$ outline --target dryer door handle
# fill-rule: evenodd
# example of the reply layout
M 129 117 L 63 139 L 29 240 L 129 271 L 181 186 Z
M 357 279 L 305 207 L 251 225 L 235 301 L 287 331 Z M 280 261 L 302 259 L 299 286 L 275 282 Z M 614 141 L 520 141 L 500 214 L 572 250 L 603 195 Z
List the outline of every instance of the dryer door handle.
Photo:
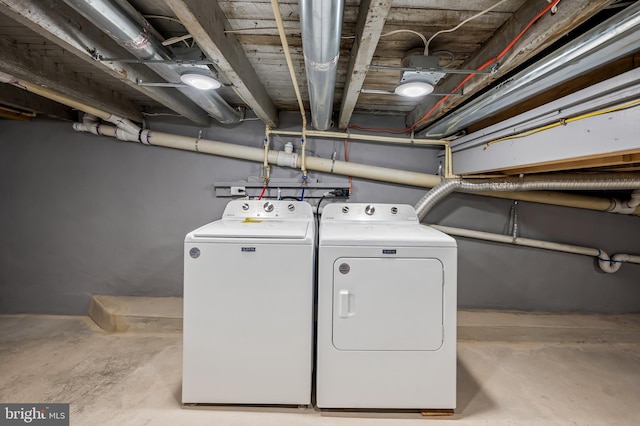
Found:
M 347 318 L 355 315 L 355 295 L 347 290 L 340 290 L 338 304 L 339 316 L 342 318 Z

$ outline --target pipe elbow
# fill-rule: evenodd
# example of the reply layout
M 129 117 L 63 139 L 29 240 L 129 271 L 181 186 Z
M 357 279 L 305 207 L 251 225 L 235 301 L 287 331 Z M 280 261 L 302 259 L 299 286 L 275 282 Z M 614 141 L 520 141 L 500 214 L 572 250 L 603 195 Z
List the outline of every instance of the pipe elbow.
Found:
M 135 124 L 129 120 L 125 118 L 112 114 L 111 114 L 107 120 L 107 121 L 112 123 L 116 125 L 120 129 L 126 132 L 133 134 L 137 134 L 141 130 L 140 127 Z
M 617 259 L 615 258 L 622 255 L 618 255 L 611 257 L 604 251 L 599 249 L 598 262 L 600 268 L 603 272 L 608 273 L 614 273 L 618 271 L 622 265 L 622 260 L 618 257 Z

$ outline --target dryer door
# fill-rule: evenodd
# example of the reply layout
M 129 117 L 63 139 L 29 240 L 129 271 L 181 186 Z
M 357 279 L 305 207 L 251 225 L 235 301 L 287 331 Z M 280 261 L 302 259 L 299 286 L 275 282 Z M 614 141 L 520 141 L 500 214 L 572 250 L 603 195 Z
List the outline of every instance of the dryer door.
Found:
M 333 344 L 338 350 L 385 351 L 438 350 L 443 343 L 443 265 L 438 259 L 396 258 L 338 258 L 334 264 L 333 283 Z

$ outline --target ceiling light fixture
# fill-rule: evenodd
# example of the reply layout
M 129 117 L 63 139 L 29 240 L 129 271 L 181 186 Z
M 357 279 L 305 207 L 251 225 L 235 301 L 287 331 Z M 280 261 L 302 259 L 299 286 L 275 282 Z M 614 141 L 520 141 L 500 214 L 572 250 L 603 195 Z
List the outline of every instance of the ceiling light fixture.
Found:
M 428 82 L 422 81 L 414 81 L 416 80 L 402 83 L 395 88 L 395 93 L 401 96 L 414 98 L 424 96 L 429 94 L 433 92 L 434 86 Z
M 402 66 L 403 73 L 399 84 L 394 91 L 397 95 L 414 98 L 425 96 L 433 92 L 435 86 L 441 78 L 445 75 L 438 66 L 439 61 L 439 57 L 410 54 L 402 60 Z
M 208 90 L 217 89 L 221 87 L 221 83 L 210 75 L 202 74 L 194 72 L 187 72 L 180 76 L 181 81 L 186 84 L 199 90 L 203 90 L 204 91 Z

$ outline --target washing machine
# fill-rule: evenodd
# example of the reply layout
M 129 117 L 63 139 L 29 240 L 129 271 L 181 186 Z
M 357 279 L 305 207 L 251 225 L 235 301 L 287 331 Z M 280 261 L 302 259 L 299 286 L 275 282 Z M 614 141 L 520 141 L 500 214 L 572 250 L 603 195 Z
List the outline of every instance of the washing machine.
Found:
M 316 232 L 313 211 L 307 202 L 283 201 L 234 200 L 228 203 L 221 219 L 190 232 L 184 240 L 184 275 L 183 374 L 182 403 L 307 405 L 311 403 L 313 351 L 313 325 L 315 238 Z
M 317 403 L 319 408 L 454 409 L 456 402 L 456 325 L 457 249 L 455 240 L 446 234 L 420 224 L 413 207 L 406 205 L 343 203 L 336 203 L 325 206 L 319 232 L 318 265 Z

